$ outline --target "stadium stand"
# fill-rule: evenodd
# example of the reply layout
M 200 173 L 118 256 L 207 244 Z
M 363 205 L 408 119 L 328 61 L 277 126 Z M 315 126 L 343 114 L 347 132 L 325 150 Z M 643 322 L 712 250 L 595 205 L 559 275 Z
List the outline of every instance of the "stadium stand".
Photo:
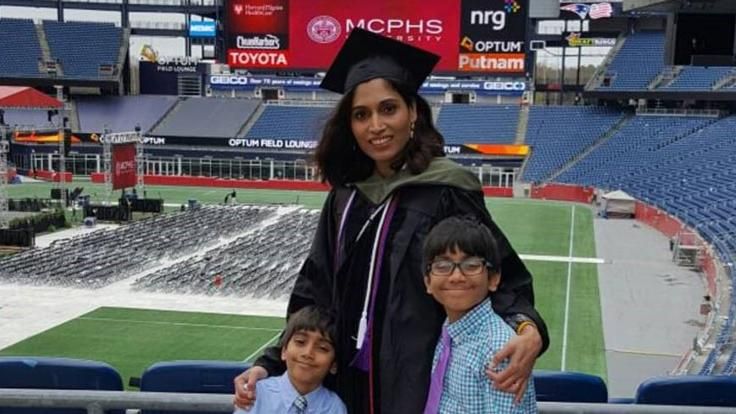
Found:
M 712 90 L 717 83 L 727 77 L 734 74 L 734 69 L 731 67 L 707 67 L 685 66 L 673 81 L 667 85 L 657 88 L 664 90 Z
M 257 139 L 267 138 L 280 139 L 309 140 L 316 140 L 322 127 L 328 116 L 331 108 L 315 106 L 266 105 L 265 109 L 261 115 L 245 136 L 246 138 Z
M 484 144 L 509 144 L 514 142 L 519 118 L 519 106 L 446 104 L 442 106 L 437 121 L 437 128 L 443 135 L 447 144 L 461 145 L 465 143 Z
M 573 372 L 565 372 L 541 370 L 534 370 L 533 375 L 535 389 L 537 401 L 564 402 L 573 402 L 608 403 L 608 391 L 605 383 L 600 377 L 588 374 Z
M 624 126 L 607 141 L 602 143 L 590 153 L 558 177 L 559 182 L 596 186 L 608 178 L 615 179 L 629 173 L 632 164 L 649 163 L 655 158 L 657 150 L 673 143 L 715 121 L 711 118 L 693 117 L 638 116 L 628 121 Z M 610 188 L 602 185 L 601 188 Z
M 624 90 L 646 90 L 649 84 L 663 69 L 665 32 L 649 32 L 645 31 L 632 34 L 625 38 L 624 43 L 606 70 L 605 77 L 611 80 L 609 86 L 601 85 L 599 89 Z
M 158 362 L 147 368 L 141 377 L 140 390 L 146 392 L 208 393 L 225 394 L 233 395 L 234 391 L 233 379 L 250 367 L 250 363 L 225 361 L 173 361 L 169 362 Z M 177 414 L 194 413 L 191 411 L 184 412 L 168 411 L 158 411 L 146 410 L 141 414 Z M 216 414 L 207 412 L 193 412 L 200 414 Z
M 32 20 L 20 19 L 10 19 L 4 18 L 0 20 L 0 45 L 2 45 L 2 57 L 0 60 L 0 75 L 6 76 L 29 77 L 36 77 L 41 75 L 39 68 L 39 62 L 42 58 L 42 52 L 34 24 Z
M 522 176 L 524 181 L 537 182 L 549 177 L 549 175 L 563 166 L 586 148 L 592 145 L 599 139 L 621 119 L 622 113 L 598 107 L 562 106 L 557 107 L 533 106 L 530 110 L 526 139 L 526 143 L 532 146 L 531 156 L 527 162 Z
M 52 58 L 57 59 L 61 64 L 65 78 L 96 79 L 101 77 L 100 65 L 117 65 L 123 36 L 122 30 L 112 24 L 104 23 L 80 22 L 60 22 L 47 20 L 43 22 L 43 26 L 49 46 Z
M 0 357 L 0 388 L 64 389 L 69 390 L 96 390 L 123 391 L 123 384 L 120 374 L 111 366 L 102 362 L 63 358 L 35 357 L 18 356 L 16 357 Z M 88 410 L 60 409 L 22 409 L 6 407 L 0 407 L 0 414 L 85 414 Z M 110 414 L 123 414 L 124 411 L 109 411 Z
M 142 133 L 147 133 L 176 103 L 178 98 L 171 96 L 140 95 L 138 96 L 110 97 L 80 97 L 75 100 L 79 119 L 80 132 L 100 133 L 107 129 L 113 132 L 133 131 L 136 125 L 140 126 Z
M 178 102 L 151 132 L 152 135 L 165 136 L 211 137 L 235 137 L 255 111 L 261 101 L 256 100 L 217 98 L 205 98 L 191 97 L 189 98 L 181 98 Z

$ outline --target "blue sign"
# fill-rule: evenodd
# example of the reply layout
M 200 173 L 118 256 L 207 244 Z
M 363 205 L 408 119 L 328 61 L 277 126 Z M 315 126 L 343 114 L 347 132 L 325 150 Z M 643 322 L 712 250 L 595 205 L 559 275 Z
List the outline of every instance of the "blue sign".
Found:
M 216 35 L 216 22 L 212 21 L 190 21 L 189 36 L 192 38 L 214 38 Z
M 211 89 L 228 90 L 253 90 L 257 88 L 280 88 L 293 91 L 320 91 L 321 79 L 305 77 L 288 77 L 236 75 L 212 75 L 208 78 Z M 488 95 L 502 95 L 521 96 L 527 87 L 524 81 L 494 81 L 472 80 L 431 80 L 424 83 L 419 92 L 423 94 L 435 94 L 448 92 L 467 92 L 472 91 L 477 94 Z

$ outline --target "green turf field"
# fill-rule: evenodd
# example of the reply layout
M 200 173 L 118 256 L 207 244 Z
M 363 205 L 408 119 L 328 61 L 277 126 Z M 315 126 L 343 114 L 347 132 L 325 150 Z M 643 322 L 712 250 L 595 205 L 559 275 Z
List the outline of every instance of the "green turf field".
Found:
M 106 361 L 119 369 L 124 376 L 139 375 L 145 367 L 156 361 L 180 359 L 207 359 L 242 360 L 250 356 L 272 339 L 283 322 L 277 318 L 268 318 L 103 308 L 54 328 L 0 351 L 0 355 L 47 355 L 85 358 Z M 526 261 L 533 274 L 537 308 L 548 323 L 552 345 L 535 366 L 541 369 L 581 371 L 606 378 L 606 369 L 596 265 L 543 261 Z M 595 257 L 592 211 L 585 206 L 575 205 L 570 204 L 531 200 L 487 199 L 488 208 L 519 253 L 569 257 Z M 236 196 L 240 203 L 298 203 L 317 209 L 324 201 L 325 193 L 286 191 L 246 190 L 239 189 Z M 223 189 L 148 187 L 149 196 L 163 197 L 167 203 L 181 203 L 192 197 L 204 202 L 221 202 L 228 190 Z M 9 187 L 10 197 L 47 196 L 51 184 L 23 184 Z M 104 187 L 79 182 L 90 195 Z

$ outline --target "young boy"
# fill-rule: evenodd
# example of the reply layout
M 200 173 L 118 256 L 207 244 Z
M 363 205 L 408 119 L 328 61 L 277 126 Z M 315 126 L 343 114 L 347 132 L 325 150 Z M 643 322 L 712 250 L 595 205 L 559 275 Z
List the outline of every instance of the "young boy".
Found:
M 496 352 L 516 334 L 492 309 L 489 294 L 497 289 L 500 282 L 500 259 L 496 242 L 490 230 L 477 220 L 466 217 L 450 217 L 438 223 L 429 233 L 424 244 L 424 260 L 426 264 L 425 283 L 427 290 L 444 308 L 448 315 L 434 354 L 430 389 L 424 414 L 447 413 L 487 414 L 492 413 L 537 413 L 537 408 L 532 378 L 519 405 L 514 403 L 514 394 L 503 392 L 495 389 L 486 373 L 486 368 Z
M 335 351 L 333 344 L 335 333 L 334 320 L 323 309 L 312 306 L 307 306 L 292 314 L 289 318 L 281 344 L 281 357 L 288 369 L 283 375 L 264 379 L 256 383 L 256 399 L 254 405 L 247 411 L 238 408 L 234 414 L 270 414 L 274 413 L 295 414 L 347 414 L 346 407 L 336 394 L 321 385 L 327 374 L 336 372 Z

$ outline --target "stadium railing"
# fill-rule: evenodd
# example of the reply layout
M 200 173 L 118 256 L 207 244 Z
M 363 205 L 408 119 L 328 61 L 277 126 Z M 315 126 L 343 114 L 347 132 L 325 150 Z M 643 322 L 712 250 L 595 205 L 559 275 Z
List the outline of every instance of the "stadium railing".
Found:
M 18 389 L 0 389 L 0 405 L 13 407 L 78 408 L 86 409 L 88 414 L 102 414 L 104 410 L 117 409 L 174 410 L 194 412 L 201 411 L 215 411 L 229 413 L 233 411 L 232 395 L 204 394 L 156 393 L 146 392 L 56 390 Z M 588 413 L 593 414 L 644 414 L 648 413 L 659 414 L 688 414 L 735 413 L 736 409 L 725 407 L 680 406 L 668 405 L 606 404 L 546 402 L 538 402 L 539 414 L 550 414 Z

